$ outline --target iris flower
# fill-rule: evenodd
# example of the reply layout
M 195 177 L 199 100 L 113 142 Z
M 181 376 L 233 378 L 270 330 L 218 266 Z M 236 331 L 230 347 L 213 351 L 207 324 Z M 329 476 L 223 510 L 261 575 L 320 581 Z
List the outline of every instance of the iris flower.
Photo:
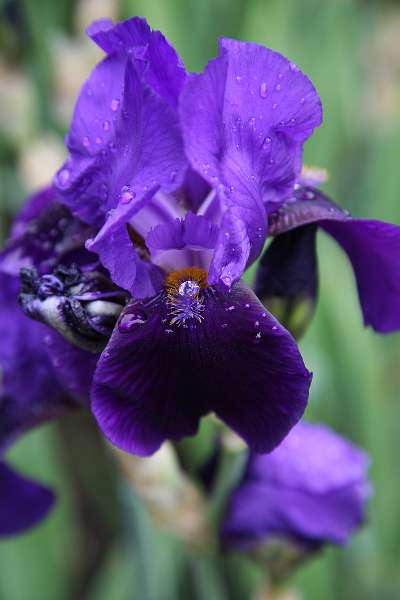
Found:
M 222 536 L 226 546 L 252 549 L 264 547 L 264 553 L 270 548 L 275 548 L 275 559 L 279 555 L 276 551 L 280 542 L 281 551 L 291 545 L 292 552 L 282 552 L 283 568 L 286 559 L 303 559 L 309 553 L 320 549 L 325 543 L 342 544 L 348 541 L 352 533 L 364 522 L 366 505 L 371 489 L 367 476 L 369 459 L 363 451 L 325 426 L 315 424 L 299 423 L 273 452 L 267 455 L 250 455 L 243 477 L 230 498 L 222 526 Z
M 153 454 L 165 440 L 196 434 L 200 417 L 213 411 L 257 452 L 267 452 L 277 446 L 301 417 L 306 406 L 311 380 L 294 338 L 241 279 L 244 272 L 261 255 L 267 236 L 284 234 L 289 225 L 306 225 L 312 199 L 302 199 L 302 146 L 322 120 L 321 102 L 313 85 L 294 63 L 272 50 L 250 43 L 221 39 L 218 56 L 199 74 L 188 74 L 176 52 L 160 32 L 151 30 L 143 19 L 135 18 L 116 25 L 104 19 L 89 26 L 88 33 L 106 54 L 81 89 L 66 142 L 69 156 L 54 178 L 53 186 L 31 199 L 20 216 L 0 261 L 0 269 L 13 278 L 21 271 L 22 287 L 20 301 L 25 314 L 47 325 L 46 352 L 63 390 L 90 406 L 104 435 L 122 450 L 141 455 Z M 338 228 L 347 228 L 352 263 L 357 265 L 359 246 L 367 239 L 370 261 L 376 261 L 385 285 L 379 287 L 382 305 L 398 305 L 398 264 L 389 258 L 400 242 L 399 227 L 385 225 L 377 229 L 372 243 L 362 233 L 364 225 L 336 209 L 338 216 L 335 221 L 320 212 L 321 199 L 312 204 L 314 219 L 345 245 Z M 363 283 L 359 290 L 367 306 L 376 292 Z M 398 327 L 394 316 L 389 327 Z

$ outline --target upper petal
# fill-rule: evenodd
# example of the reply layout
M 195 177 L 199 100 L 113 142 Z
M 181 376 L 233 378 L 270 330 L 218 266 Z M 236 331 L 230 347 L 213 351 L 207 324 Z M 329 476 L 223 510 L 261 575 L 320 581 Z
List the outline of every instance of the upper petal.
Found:
M 23 477 L 11 469 L 1 461 L 0 464 L 0 536 L 4 536 L 16 534 L 35 525 L 46 516 L 54 502 L 54 494 L 48 489 L 37 483 Z
M 67 143 L 70 155 L 54 180 L 63 201 L 77 215 L 85 221 L 99 227 L 108 219 L 109 211 L 142 195 L 150 188 L 160 187 L 167 191 L 179 187 L 187 170 L 177 116 L 171 107 L 146 84 L 142 76 L 143 67 L 132 57 L 111 54 L 98 65 L 83 88 L 76 106 Z
M 322 114 L 319 98 L 311 83 L 296 66 L 279 54 L 255 44 L 243 43 L 232 40 L 221 40 L 219 57 L 208 64 L 204 74 L 192 76 L 186 84 L 181 97 L 181 116 L 187 155 L 193 167 L 214 187 L 218 187 L 220 193 L 224 195 L 227 207 L 237 207 L 247 228 L 251 246 L 250 260 L 254 260 L 262 247 L 265 235 L 265 215 L 263 206 L 266 201 L 281 200 L 290 190 L 301 167 L 301 145 L 321 122 Z
M 294 340 L 264 308 L 251 291 L 242 284 L 238 284 L 229 292 L 220 292 L 208 287 L 191 304 L 188 298 L 159 296 L 152 300 L 130 304 L 122 314 L 120 321 L 98 363 L 92 393 L 92 407 L 102 430 L 113 443 L 127 451 L 139 454 L 151 454 L 168 438 L 176 439 L 196 433 L 199 417 L 212 409 L 243 437 L 255 451 L 265 452 L 277 445 L 301 416 L 306 405 L 311 377 L 304 365 Z
M 180 58 L 172 46 L 160 31 L 152 31 L 144 18 L 134 17 L 115 25 L 107 19 L 102 19 L 93 23 L 87 30 L 88 35 L 108 54 L 117 53 L 126 53 L 141 50 L 140 55 L 141 59 L 147 63 L 147 69 L 145 75 L 147 83 L 174 108 L 176 108 L 179 96 L 186 77 L 186 71 Z

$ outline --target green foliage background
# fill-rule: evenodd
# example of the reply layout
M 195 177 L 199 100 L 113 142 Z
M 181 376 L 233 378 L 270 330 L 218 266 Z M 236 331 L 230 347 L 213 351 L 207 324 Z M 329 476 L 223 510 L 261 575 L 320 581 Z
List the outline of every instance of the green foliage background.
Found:
M 375 0 L 122 0 L 119 5 L 119 16 L 145 15 L 152 27 L 161 29 L 177 48 L 189 70 L 199 70 L 216 52 L 217 37 L 226 36 L 255 41 L 276 49 L 294 60 L 312 79 L 320 93 L 325 111 L 324 123 L 304 149 L 306 162 L 326 167 L 331 175 L 325 190 L 355 214 L 400 223 L 400 35 L 392 35 L 396 24 L 400 33 L 400 4 Z M 368 524 L 345 549 L 329 549 L 297 574 L 293 582 L 308 600 L 394 600 L 400 597 L 400 336 L 380 337 L 363 328 L 352 273 L 342 251 L 321 234 L 319 242 L 320 270 L 320 299 L 314 320 L 301 345 L 307 364 L 315 372 L 307 418 L 326 422 L 368 450 L 372 460 L 371 474 L 375 490 L 370 506 Z M 0 542 L 0 600 L 62 600 L 71 598 L 70 585 L 72 556 L 79 550 L 80 539 L 68 472 L 60 459 L 57 425 L 48 425 L 22 439 L 9 454 L 14 464 L 57 489 L 60 498 L 56 509 L 41 527 L 21 537 Z M 72 34 L 73 15 L 77 3 L 66 0 L 21 0 L 17 2 L 0 2 L 3 13 L 0 29 L 1 58 L 22 70 L 32 82 L 36 108 L 32 136 L 51 130 L 62 136 L 66 126 L 54 116 L 54 85 L 49 41 L 55 30 Z M 136 507 L 136 538 L 129 548 L 123 535 L 116 539 L 83 597 L 88 600 L 172 600 L 179 597 L 177 578 L 183 568 L 182 547 L 173 537 L 154 531 L 140 505 Z M 12 214 L 21 204 L 28 187 L 20 175 L 18 158 L 22 145 L 6 132 L 0 130 L 0 231 L 4 235 Z M 222 562 L 234 583 L 230 594 L 220 587 L 208 562 L 192 558 L 189 569 L 196 583 L 196 597 L 212 600 L 223 598 L 245 599 L 244 585 L 254 573 L 235 556 Z M 92 494 L 106 497 L 100 473 L 85 480 Z M 12 11 L 24 25 L 17 35 L 5 17 Z M 116 517 L 105 507 L 104 520 Z

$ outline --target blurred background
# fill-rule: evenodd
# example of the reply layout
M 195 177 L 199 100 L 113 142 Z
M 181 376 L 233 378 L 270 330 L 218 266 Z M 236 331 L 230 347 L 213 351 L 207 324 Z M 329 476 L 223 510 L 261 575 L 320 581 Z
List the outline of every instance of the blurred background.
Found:
M 357 215 L 400 223 L 400 2 L 379 0 L 156 0 L 0 0 L 0 238 L 4 240 L 10 220 L 28 193 L 48 181 L 65 156 L 62 140 L 68 126 L 78 89 L 101 54 L 85 37 L 84 28 L 94 19 L 107 15 L 116 20 L 135 15 L 145 16 L 153 28 L 161 29 L 177 49 L 189 70 L 200 70 L 215 53 L 219 35 L 258 42 L 278 50 L 297 63 L 312 79 L 322 98 L 325 114 L 324 123 L 305 147 L 305 163 L 326 167 L 331 175 L 325 191 Z M 218 586 L 217 575 L 204 560 L 183 561 L 182 543 L 173 535 L 155 530 L 138 498 L 133 499 L 135 519 L 133 540 L 119 520 L 119 509 L 127 500 L 123 490 L 116 489 L 114 469 L 88 421 L 70 419 L 61 424 L 49 424 L 23 438 L 9 455 L 14 464 L 57 490 L 59 502 L 47 521 L 32 532 L 0 543 L 0 600 L 172 600 L 192 597 L 178 586 L 178 576 L 184 572 L 196 581 L 197 598 L 245 600 L 244 587 L 258 575 L 238 557 L 221 557 L 221 568 L 227 571 L 232 583 L 230 593 Z M 315 373 L 307 418 L 324 421 L 366 449 L 372 457 L 371 471 L 375 493 L 370 505 L 368 524 L 345 549 L 330 548 L 295 575 L 293 582 L 307 600 L 398 600 L 400 592 L 400 335 L 380 337 L 363 328 L 352 273 L 339 247 L 320 234 L 320 299 L 314 321 L 300 344 L 307 363 Z

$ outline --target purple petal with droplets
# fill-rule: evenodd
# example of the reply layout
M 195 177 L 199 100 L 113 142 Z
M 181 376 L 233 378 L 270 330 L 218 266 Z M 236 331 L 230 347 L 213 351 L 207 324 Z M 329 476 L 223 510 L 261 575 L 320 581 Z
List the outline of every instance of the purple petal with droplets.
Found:
M 108 211 L 158 185 L 166 191 L 174 189 L 181 184 L 187 167 L 177 117 L 172 108 L 145 84 L 142 78 L 143 67 L 131 57 L 112 54 L 97 66 L 83 88 L 77 103 L 67 143 L 70 152 L 70 156 L 55 178 L 55 184 L 64 201 L 72 211 L 85 221 L 100 227 L 107 218 Z
M 240 209 L 240 217 L 247 227 L 247 235 L 251 244 L 250 260 L 254 260 L 262 248 L 266 233 L 264 203 L 269 201 L 282 200 L 292 187 L 301 167 L 301 146 L 323 119 L 321 106 L 317 93 L 309 80 L 284 57 L 270 50 L 257 45 L 229 40 L 221 40 L 219 57 L 208 64 L 204 74 L 193 76 L 187 83 L 181 96 L 181 116 L 187 154 L 192 165 L 212 186 L 219 189 L 224 194 L 227 207 Z M 220 245 L 224 244 L 224 227 L 221 227 Z M 221 265 L 214 264 L 216 272 L 221 272 Z M 239 259 L 236 270 L 243 268 Z
M 87 30 L 88 35 L 108 54 L 117 53 L 128 53 L 142 48 L 141 59 L 147 63 L 147 69 L 145 74 L 146 82 L 173 107 L 176 107 L 181 90 L 186 79 L 186 73 L 182 62 L 180 58 L 161 32 L 151 30 L 144 18 L 135 17 L 115 25 L 107 19 L 102 19 L 93 23 Z
M 132 303 L 124 310 L 107 347 L 100 359 L 96 370 L 92 392 L 92 407 L 102 431 L 114 444 L 126 451 L 142 455 L 152 454 L 167 439 L 178 439 L 196 432 L 199 418 L 212 409 L 245 439 L 254 450 L 262 452 L 269 451 L 278 444 L 301 416 L 306 405 L 311 377 L 304 365 L 294 340 L 264 308 L 251 291 L 242 284 L 237 284 L 230 292 L 204 291 L 204 310 L 199 312 L 203 319 L 191 318 L 179 326 L 174 320 L 171 305 L 163 294 L 149 301 Z

